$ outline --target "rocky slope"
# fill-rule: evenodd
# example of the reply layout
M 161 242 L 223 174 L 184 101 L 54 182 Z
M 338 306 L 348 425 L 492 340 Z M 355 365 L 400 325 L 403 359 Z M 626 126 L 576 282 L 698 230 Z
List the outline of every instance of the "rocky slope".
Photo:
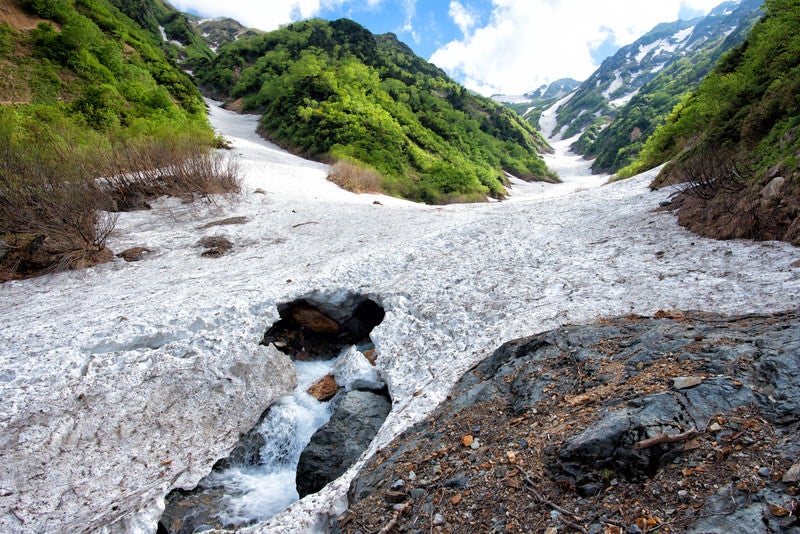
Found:
M 661 312 L 650 318 L 635 316 L 601 320 L 591 325 L 566 327 L 508 343 L 466 373 L 435 412 L 381 450 L 350 485 L 350 508 L 339 518 L 337 529 L 343 532 L 497 532 L 730 532 L 800 532 L 798 417 L 800 393 L 798 338 L 800 331 L 800 313 L 794 311 L 769 315 L 725 316 L 699 313 Z

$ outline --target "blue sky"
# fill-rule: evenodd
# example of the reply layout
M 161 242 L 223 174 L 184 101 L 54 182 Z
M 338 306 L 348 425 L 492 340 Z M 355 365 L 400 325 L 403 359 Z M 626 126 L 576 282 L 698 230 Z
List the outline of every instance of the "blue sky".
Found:
M 393 32 L 423 58 L 430 60 L 468 88 L 487 95 L 496 93 L 521 94 L 565 76 L 583 80 L 589 76 L 605 57 L 644 34 L 658 23 L 705 14 L 721 0 L 485 0 L 225 0 L 172 0 L 176 8 L 209 17 L 229 16 L 248 26 L 268 31 L 293 21 L 314 17 L 332 20 L 343 17 L 355 20 L 374 33 Z

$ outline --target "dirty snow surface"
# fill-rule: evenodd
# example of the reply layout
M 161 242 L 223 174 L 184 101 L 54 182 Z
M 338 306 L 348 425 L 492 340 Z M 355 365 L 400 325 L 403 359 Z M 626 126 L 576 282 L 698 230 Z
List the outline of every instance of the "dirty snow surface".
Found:
M 229 359 L 257 352 L 264 331 L 278 318 L 276 305 L 302 296 L 333 303 L 360 293 L 384 305 L 386 318 L 373 332 L 380 367 L 393 399 L 393 410 L 366 456 L 433 410 L 459 376 L 505 341 L 563 325 L 628 313 L 650 315 L 661 309 L 690 309 L 729 313 L 774 311 L 794 307 L 800 299 L 800 269 L 791 267 L 800 257 L 798 250 L 784 243 L 720 242 L 698 237 L 681 229 L 672 214 L 654 211 L 670 192 L 649 192 L 651 174 L 608 185 L 589 174 L 588 163 L 564 153 L 570 140 L 556 142 L 557 153 L 547 163 L 565 179 L 561 185 L 514 183 L 509 201 L 476 205 L 424 206 L 382 196 L 349 194 L 326 181 L 327 166 L 297 158 L 263 141 L 255 133 L 256 117 L 236 115 L 211 105 L 211 123 L 232 141 L 245 181 L 245 193 L 233 203 L 221 200 L 212 206 L 187 206 L 173 200 L 159 201 L 151 211 L 122 214 L 109 246 L 116 252 L 139 245 L 155 250 L 140 263 L 117 261 L 80 272 L 61 273 L 0 286 L 0 384 L 3 450 L 14 450 L 18 469 L 0 465 L 0 524 L 4 530 L 80 530 L 86 526 L 154 530 L 164 489 L 193 483 L 235 444 L 221 440 L 216 450 L 192 456 L 208 425 L 213 427 L 219 405 L 207 403 L 205 391 L 194 391 L 193 402 L 180 404 L 188 413 L 154 422 L 141 415 L 149 399 L 131 405 L 124 392 L 141 373 L 139 369 L 176 356 L 206 362 L 204 380 L 237 385 Z M 360 462 L 338 480 L 251 530 L 258 532 L 326 531 L 326 517 L 344 509 L 344 494 Z M 137 426 L 139 434 L 107 428 L 83 456 L 86 436 L 74 434 L 65 419 L 85 421 L 92 416 Z M 141 469 L 127 469 L 126 459 L 146 456 L 141 443 L 161 444 L 167 452 L 148 469 L 167 473 L 165 483 L 153 485 Z M 198 239 L 221 234 L 235 243 L 232 251 L 217 259 L 202 258 Z M 202 228 L 203 224 L 234 216 L 247 216 L 245 224 Z M 167 383 L 160 402 L 176 410 L 168 394 L 190 394 Z M 108 462 L 122 473 L 91 474 L 96 462 Z M 264 373 L 246 377 L 249 392 L 269 378 Z M 253 424 L 252 406 L 229 434 Z M 138 510 L 124 512 L 134 496 L 143 502 Z M 92 411 L 92 395 L 111 409 Z M 191 468 L 175 464 L 187 456 L 194 459 Z M 51 478 L 51 471 L 67 473 L 61 479 Z M 59 508 L 71 522 L 60 523 Z M 236 420 L 236 409 L 224 415 Z M 114 516 L 112 502 L 122 506 Z

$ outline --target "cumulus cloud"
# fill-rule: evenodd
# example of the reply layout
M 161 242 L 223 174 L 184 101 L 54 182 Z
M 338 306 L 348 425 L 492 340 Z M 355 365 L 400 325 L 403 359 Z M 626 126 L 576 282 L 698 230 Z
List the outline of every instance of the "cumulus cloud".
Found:
M 520 94 L 562 77 L 587 78 L 598 66 L 591 53 L 603 44 L 625 45 L 632 42 L 660 22 L 676 20 L 687 8 L 705 13 L 721 0 L 660 0 L 656 2 L 643 2 L 639 0 L 513 0 L 492 0 L 492 14 L 487 24 L 480 27 L 465 25 L 463 15 L 469 6 L 456 1 L 451 2 L 450 15 L 456 25 L 464 31 L 464 37 L 447 43 L 433 54 L 431 61 L 457 78 L 469 88 L 485 94 L 500 93 Z
M 317 16 L 323 9 L 339 7 L 353 0 L 269 0 L 269 2 L 255 2 L 248 0 L 228 0 L 224 2 L 213 0 L 172 0 L 172 5 L 180 10 L 186 11 L 190 10 L 198 12 L 210 17 L 230 17 L 247 26 L 269 31 L 296 20 Z M 379 5 L 383 0 L 368 0 L 368 5 L 375 7 Z
M 470 31 L 476 24 L 476 18 L 472 11 L 470 10 L 460 2 L 455 0 L 452 0 L 449 5 L 449 15 L 464 35 L 468 35 Z

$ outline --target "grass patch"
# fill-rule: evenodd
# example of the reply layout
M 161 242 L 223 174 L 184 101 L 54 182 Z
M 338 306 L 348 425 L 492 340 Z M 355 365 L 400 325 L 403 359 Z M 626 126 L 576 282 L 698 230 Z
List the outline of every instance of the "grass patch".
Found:
M 355 193 L 383 193 L 382 176 L 377 172 L 364 165 L 345 159 L 339 159 L 332 167 L 331 172 L 328 176 L 327 179 L 348 191 Z

